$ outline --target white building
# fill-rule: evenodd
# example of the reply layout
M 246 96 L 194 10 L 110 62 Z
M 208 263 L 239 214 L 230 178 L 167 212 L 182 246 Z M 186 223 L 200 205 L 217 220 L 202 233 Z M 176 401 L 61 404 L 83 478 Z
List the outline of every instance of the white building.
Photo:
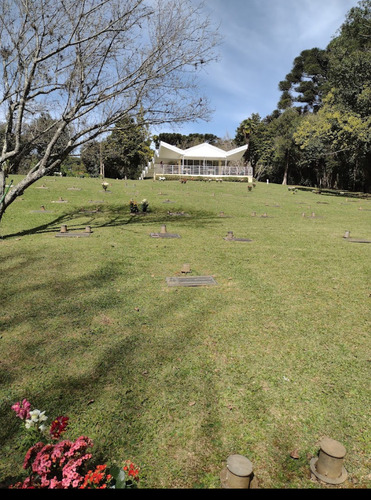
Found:
M 161 141 L 160 145 L 148 167 L 148 168 L 154 172 L 154 179 L 157 176 L 166 176 L 171 178 L 171 176 L 216 177 L 230 176 L 239 177 L 249 177 L 249 182 L 252 182 L 253 173 L 251 167 L 243 165 L 242 158 L 248 147 L 247 145 L 228 151 L 223 150 L 207 143 L 200 144 L 196 146 L 183 150 L 177 147 Z

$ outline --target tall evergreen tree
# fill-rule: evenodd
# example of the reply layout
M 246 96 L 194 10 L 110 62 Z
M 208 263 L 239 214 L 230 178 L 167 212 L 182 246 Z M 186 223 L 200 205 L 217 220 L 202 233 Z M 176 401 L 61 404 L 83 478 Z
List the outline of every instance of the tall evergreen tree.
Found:
M 153 152 L 150 148 L 151 140 L 147 128 L 138 123 L 132 118 L 127 118 L 116 123 L 112 132 L 104 142 L 103 147 L 104 175 L 110 178 L 117 178 L 121 179 L 125 177 L 133 179 L 138 178 L 141 171 L 152 157 Z
M 290 73 L 287 74 L 285 80 L 279 82 L 279 88 L 282 92 L 280 100 L 278 104 L 278 108 L 284 110 L 291 106 L 296 102 L 303 105 L 304 110 L 317 111 L 321 104 L 323 94 L 326 89 L 328 66 L 328 58 L 326 50 L 322 50 L 318 48 L 302 51 L 300 55 L 294 59 L 293 67 Z

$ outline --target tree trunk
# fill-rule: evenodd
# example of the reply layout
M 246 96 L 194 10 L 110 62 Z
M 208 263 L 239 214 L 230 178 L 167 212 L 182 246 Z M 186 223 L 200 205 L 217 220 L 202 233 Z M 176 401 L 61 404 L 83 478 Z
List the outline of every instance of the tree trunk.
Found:
M 0 170 L 0 222 L 5 209 L 5 205 L 4 201 L 6 190 L 6 176 L 4 171 L 2 170 Z
M 284 174 L 283 178 L 282 185 L 287 185 L 288 176 L 289 164 L 289 156 L 287 153 L 286 158 L 286 160 Z
M 363 190 L 366 194 L 371 192 L 371 154 L 369 151 L 366 156 L 363 168 Z

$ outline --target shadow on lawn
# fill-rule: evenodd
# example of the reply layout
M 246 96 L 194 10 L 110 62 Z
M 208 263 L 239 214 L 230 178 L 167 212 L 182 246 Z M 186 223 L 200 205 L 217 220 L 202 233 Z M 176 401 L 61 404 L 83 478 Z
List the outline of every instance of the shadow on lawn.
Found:
M 59 232 L 61 225 L 67 224 L 68 228 L 74 228 L 74 230 L 83 229 L 89 224 L 93 230 L 105 227 L 118 227 L 130 224 L 150 225 L 151 224 L 164 224 L 170 222 L 175 222 L 187 226 L 198 227 L 202 227 L 221 218 L 212 213 L 204 211 L 196 211 L 188 212 L 186 216 L 178 216 L 170 215 L 166 212 L 162 210 L 152 210 L 145 214 L 129 214 L 127 208 L 107 205 L 94 212 L 88 212 L 87 207 L 75 209 L 65 213 L 46 223 L 21 231 L 0 236 L 4 240 L 10 238 L 26 236 L 36 234 L 52 233 Z M 80 218 L 85 217 L 84 223 L 74 224 L 72 220 L 78 217 Z M 182 211 L 178 208 L 171 211 L 174 213 Z

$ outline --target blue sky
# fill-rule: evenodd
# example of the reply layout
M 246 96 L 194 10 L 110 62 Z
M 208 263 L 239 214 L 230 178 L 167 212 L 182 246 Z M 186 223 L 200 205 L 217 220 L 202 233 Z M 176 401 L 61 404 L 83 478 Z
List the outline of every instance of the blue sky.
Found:
M 280 94 L 277 84 L 291 71 L 294 59 L 304 50 L 316 47 L 324 50 L 344 21 L 349 10 L 358 4 L 358 0 L 204 0 L 206 10 L 220 27 L 220 31 L 224 39 L 220 51 L 220 61 L 208 66 L 200 80 L 201 86 L 210 99 L 214 114 L 209 122 L 188 123 L 173 129 L 168 127 L 154 132 L 177 132 L 187 135 L 191 133 L 210 133 L 222 138 L 228 137 L 233 139 L 237 128 L 241 122 L 253 113 L 258 113 L 263 118 L 276 109 Z

